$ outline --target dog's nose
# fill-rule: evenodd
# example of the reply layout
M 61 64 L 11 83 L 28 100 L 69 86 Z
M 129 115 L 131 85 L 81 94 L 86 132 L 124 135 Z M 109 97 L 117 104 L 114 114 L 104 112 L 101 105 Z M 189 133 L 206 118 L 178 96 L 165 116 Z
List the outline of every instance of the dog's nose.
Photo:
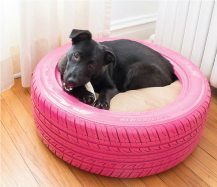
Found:
M 74 85 L 76 84 L 76 82 L 73 77 L 69 77 L 66 81 L 67 84 Z

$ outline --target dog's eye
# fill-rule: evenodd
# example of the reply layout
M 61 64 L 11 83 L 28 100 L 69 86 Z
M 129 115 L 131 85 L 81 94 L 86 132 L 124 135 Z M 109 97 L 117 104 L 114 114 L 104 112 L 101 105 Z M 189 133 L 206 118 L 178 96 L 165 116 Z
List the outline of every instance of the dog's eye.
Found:
M 73 56 L 76 61 L 79 61 L 80 59 L 80 54 L 77 52 L 76 51 L 73 55 Z
M 89 70 L 93 70 L 94 68 L 94 64 L 88 64 L 88 68 Z

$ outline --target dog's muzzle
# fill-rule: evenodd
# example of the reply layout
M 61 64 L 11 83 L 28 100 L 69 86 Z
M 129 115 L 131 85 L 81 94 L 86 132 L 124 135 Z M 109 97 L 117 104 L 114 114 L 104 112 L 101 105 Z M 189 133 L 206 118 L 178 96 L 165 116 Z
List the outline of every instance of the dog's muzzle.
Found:
M 63 82 L 63 88 L 67 91 L 72 91 L 75 86 L 76 85 L 71 84 L 67 84 Z

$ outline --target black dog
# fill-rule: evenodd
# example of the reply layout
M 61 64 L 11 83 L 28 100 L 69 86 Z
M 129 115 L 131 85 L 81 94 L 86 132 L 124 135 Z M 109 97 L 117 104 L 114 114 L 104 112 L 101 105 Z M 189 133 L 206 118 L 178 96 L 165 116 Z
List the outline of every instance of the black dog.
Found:
M 99 97 L 94 104 L 95 107 L 103 109 L 109 109 L 110 99 L 120 92 L 142 88 L 151 87 L 163 86 L 171 84 L 176 78 L 172 66 L 167 59 L 166 59 L 157 52 L 148 47 L 137 42 L 123 39 L 123 40 L 106 41 L 98 43 L 92 39 L 91 33 L 86 30 L 72 30 L 70 37 L 72 40 L 73 45 L 62 60 L 58 63 L 58 68 L 61 74 L 64 90 L 73 95 L 83 102 L 89 104 L 93 104 L 94 100 L 93 94 L 86 90 L 84 86 L 87 82 L 91 82 L 95 91 L 99 93 Z

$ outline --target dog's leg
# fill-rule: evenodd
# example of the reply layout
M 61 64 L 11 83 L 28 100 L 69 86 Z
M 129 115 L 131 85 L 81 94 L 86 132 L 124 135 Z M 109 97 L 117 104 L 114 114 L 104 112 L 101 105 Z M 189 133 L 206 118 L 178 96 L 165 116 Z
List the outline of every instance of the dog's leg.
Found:
M 107 111 L 110 107 L 110 101 L 115 95 L 119 93 L 119 91 L 115 88 L 112 88 L 108 89 L 103 89 L 99 94 L 99 96 L 97 100 L 95 101 L 94 106 L 101 109 L 106 109 Z
M 95 102 L 95 97 L 93 93 L 89 92 L 84 86 L 80 86 L 75 88 L 71 91 L 69 92 L 68 93 L 79 99 L 80 101 L 90 105 L 93 104 L 94 100 Z

